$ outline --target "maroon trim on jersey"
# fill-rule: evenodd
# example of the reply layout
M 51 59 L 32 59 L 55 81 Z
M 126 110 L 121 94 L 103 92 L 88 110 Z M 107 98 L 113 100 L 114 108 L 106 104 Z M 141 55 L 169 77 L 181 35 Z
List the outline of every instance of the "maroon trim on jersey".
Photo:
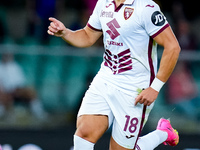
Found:
M 149 41 L 148 52 L 148 58 L 150 69 L 150 82 L 149 87 L 153 81 L 155 77 L 154 67 L 153 65 L 153 61 L 151 55 L 152 55 L 153 43 L 153 38 L 150 37 Z M 135 143 L 134 150 L 137 146 L 137 142 L 141 133 L 144 123 L 146 110 L 147 106 L 143 106 L 142 120 L 141 121 L 139 133 Z
M 139 135 L 138 133 L 137 137 L 134 148 L 132 149 L 135 150 L 136 150 L 137 147 L 138 149 L 137 144 L 138 140 L 142 130 L 144 123 L 146 110 L 147 106 L 145 105 L 143 105 L 142 119 L 140 124 Z
M 154 38 L 162 32 L 168 27 L 171 25 L 167 24 L 157 32 L 150 37 Z
M 88 23 L 87 22 L 87 26 L 93 30 L 97 31 L 102 32 L 102 30 L 98 29 L 95 28 Z
M 113 1 L 115 8 L 115 12 L 118 12 L 124 4 L 120 4 L 117 8 L 116 3 L 117 2 Z
M 134 150 L 141 150 L 141 148 L 137 145 L 136 144 L 136 149 Z
M 151 56 L 152 54 L 153 42 L 153 38 L 150 37 L 148 51 L 148 58 L 150 69 L 150 74 L 151 72 L 150 79 L 150 86 L 153 81 L 155 77 L 154 66 L 153 65 L 153 61 Z

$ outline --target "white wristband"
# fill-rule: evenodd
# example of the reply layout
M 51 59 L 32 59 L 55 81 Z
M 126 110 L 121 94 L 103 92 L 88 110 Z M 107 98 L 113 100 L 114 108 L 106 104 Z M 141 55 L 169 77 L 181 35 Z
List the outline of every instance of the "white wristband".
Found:
M 162 87 L 162 86 L 166 83 L 162 81 L 155 77 L 150 87 L 157 91 L 158 93 L 160 91 Z

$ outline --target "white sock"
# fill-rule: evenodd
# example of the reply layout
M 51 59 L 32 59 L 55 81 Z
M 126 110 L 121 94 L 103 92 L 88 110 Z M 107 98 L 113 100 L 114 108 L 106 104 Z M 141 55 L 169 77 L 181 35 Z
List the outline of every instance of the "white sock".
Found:
M 88 141 L 78 136 L 74 135 L 74 150 L 93 150 L 94 148 L 94 146 L 95 144 Z
M 168 137 L 168 136 L 167 132 L 165 132 L 160 130 L 156 130 L 144 136 L 139 138 L 137 143 L 136 150 L 151 150 L 155 149 L 158 145 L 164 142 Z

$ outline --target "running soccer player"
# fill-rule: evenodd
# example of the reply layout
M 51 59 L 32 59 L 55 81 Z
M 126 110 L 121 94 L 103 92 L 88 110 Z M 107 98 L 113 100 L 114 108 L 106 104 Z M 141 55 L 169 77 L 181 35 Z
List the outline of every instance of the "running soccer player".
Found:
M 109 127 L 113 122 L 112 135 L 110 142 L 110 150 L 127 150 L 131 149 L 140 150 L 152 150 L 162 143 L 174 146 L 178 144 L 179 140 L 178 133 L 172 127 L 168 119 L 160 119 L 156 130 L 144 136 L 139 138 L 139 135 L 148 117 L 160 90 L 171 74 L 179 57 L 180 49 L 179 45 L 165 17 L 161 12 L 159 6 L 151 0 L 98 0 L 94 10 L 85 28 L 76 31 L 72 31 L 64 26 L 62 22 L 54 18 L 50 18 L 51 23 L 48 29 L 48 34 L 60 37 L 72 45 L 78 47 L 89 47 L 95 43 L 103 33 L 105 51 L 100 69 L 91 84 L 83 99 L 77 118 L 77 129 L 74 136 L 74 150 L 92 150 L 94 145 Z M 157 43 L 164 47 L 159 69 L 157 73 Z

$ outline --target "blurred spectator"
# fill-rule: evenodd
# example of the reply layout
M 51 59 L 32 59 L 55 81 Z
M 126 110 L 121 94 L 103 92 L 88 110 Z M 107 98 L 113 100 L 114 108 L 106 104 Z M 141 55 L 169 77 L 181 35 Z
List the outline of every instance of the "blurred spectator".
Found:
M 14 60 L 13 55 L 10 53 L 6 53 L 2 55 L 0 66 L 0 111 L 1 116 L 5 115 L 6 112 L 12 109 L 14 104 L 19 104 L 23 106 L 30 107 L 30 108 L 32 112 L 36 117 L 40 119 L 44 113 L 42 108 L 41 105 L 37 99 L 35 90 L 26 86 L 25 81 L 25 77 L 21 68 Z
M 169 104 L 174 106 L 179 110 L 189 117 L 194 119 L 198 119 L 200 110 L 199 111 L 200 103 L 200 99 L 198 95 L 198 89 L 196 84 L 190 71 L 184 62 L 179 62 L 175 70 L 171 76 L 168 82 L 168 89 L 165 91 L 168 91 L 167 95 Z
M 49 41 L 49 37 L 46 31 L 47 27 L 48 29 L 49 22 L 48 18 L 51 17 L 55 17 L 56 7 L 56 0 L 27 0 L 28 22 L 28 35 L 33 37 L 40 41 L 42 45 L 43 44 L 47 44 Z
M 184 50 L 197 50 L 198 48 L 198 43 L 195 36 L 191 33 L 190 24 L 187 20 L 183 19 L 181 19 L 177 21 L 176 35 L 180 45 L 183 51 Z
M 13 104 L 13 98 L 15 94 L 16 90 L 23 86 L 25 82 L 25 79 L 21 69 L 13 60 L 13 56 L 12 55 L 7 53 L 8 54 L 3 54 L 2 59 L 1 57 L 0 70 L 0 95 L 1 99 L 0 100 L 2 105 L 1 108 L 3 112 L 4 109 L 8 110 Z M 2 114 L 4 113 L 0 113 Z
M 13 92 L 16 88 L 21 87 L 23 87 L 25 83 L 25 79 L 24 74 L 23 74 L 20 66 L 15 62 L 14 61 L 13 55 L 9 53 L 6 53 L 2 55 L 0 66 L 0 81 L 2 90 L 7 92 L 9 93 Z

